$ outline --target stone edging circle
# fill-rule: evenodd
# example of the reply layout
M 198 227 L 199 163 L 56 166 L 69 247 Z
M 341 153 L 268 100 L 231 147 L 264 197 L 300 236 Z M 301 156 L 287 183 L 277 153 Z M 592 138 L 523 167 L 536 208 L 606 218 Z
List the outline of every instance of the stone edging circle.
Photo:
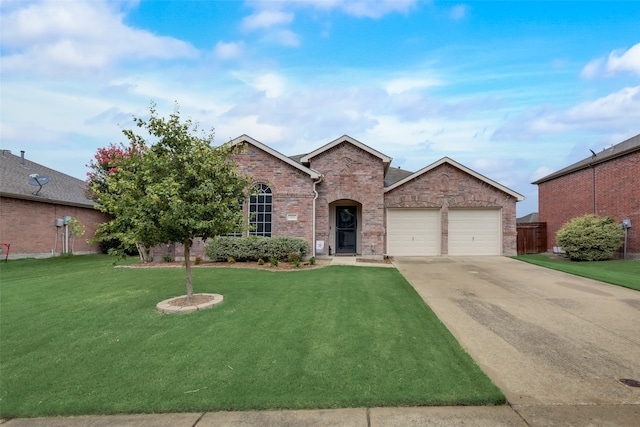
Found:
M 168 314 L 187 313 L 211 308 L 223 302 L 223 296 L 219 294 L 201 293 L 199 294 L 193 294 L 194 297 L 199 296 L 209 296 L 213 299 L 204 303 L 185 306 L 172 305 L 171 302 L 177 300 L 185 298 L 184 295 L 168 299 L 161 302 L 156 305 L 157 311 Z

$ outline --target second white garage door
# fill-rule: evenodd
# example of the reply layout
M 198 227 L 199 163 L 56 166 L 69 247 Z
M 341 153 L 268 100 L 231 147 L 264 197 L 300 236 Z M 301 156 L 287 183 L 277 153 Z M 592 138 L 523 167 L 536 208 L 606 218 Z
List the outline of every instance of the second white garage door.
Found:
M 465 209 L 450 209 L 448 213 L 448 251 L 449 255 L 459 256 L 464 255 L 501 255 L 501 210 Z
M 391 256 L 435 256 L 440 255 L 441 240 L 440 227 L 440 222 L 441 214 L 439 209 L 387 209 L 387 254 Z

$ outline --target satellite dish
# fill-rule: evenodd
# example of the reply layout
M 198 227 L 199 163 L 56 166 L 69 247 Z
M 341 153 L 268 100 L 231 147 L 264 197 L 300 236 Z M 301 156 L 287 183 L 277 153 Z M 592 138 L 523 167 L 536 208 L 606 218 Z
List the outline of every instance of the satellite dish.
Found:
M 33 174 L 29 175 L 29 184 L 33 186 L 37 186 L 40 188 L 35 192 L 32 194 L 37 195 L 38 195 L 44 185 L 48 183 L 50 179 L 48 176 L 40 176 L 37 174 Z

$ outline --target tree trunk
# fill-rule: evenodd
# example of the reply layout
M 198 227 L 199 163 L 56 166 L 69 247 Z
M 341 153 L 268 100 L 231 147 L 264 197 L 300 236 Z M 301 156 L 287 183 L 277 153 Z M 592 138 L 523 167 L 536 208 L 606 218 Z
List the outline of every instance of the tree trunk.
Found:
M 193 293 L 191 275 L 191 271 L 190 250 L 191 242 L 189 239 L 185 239 L 184 244 L 184 252 L 186 271 L 186 277 L 187 297 L 189 301 L 191 301 Z
M 140 257 L 141 263 L 147 263 L 151 262 L 151 248 L 141 243 L 136 243 L 136 247 L 138 251 Z

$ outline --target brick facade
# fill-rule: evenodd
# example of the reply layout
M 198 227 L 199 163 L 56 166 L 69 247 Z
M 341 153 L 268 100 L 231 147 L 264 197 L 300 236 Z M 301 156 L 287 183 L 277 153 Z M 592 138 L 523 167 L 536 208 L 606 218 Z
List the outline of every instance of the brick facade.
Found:
M 573 218 L 589 213 L 601 216 L 610 216 L 620 222 L 624 219 L 631 219 L 633 227 L 628 230 L 627 241 L 627 254 L 635 257 L 640 256 L 640 151 L 635 151 L 626 155 L 614 158 L 543 182 L 538 182 L 539 206 L 539 221 L 547 223 L 547 241 L 548 251 L 557 246 L 556 233 L 561 227 Z
M 386 208 L 436 207 L 442 210 L 442 253 L 447 254 L 448 221 L 448 208 L 483 208 L 500 210 L 502 228 L 502 254 L 516 255 L 516 229 L 515 204 L 522 196 L 507 189 L 449 160 L 437 168 L 424 173 L 403 171 L 402 176 L 416 176 L 386 193 L 385 180 L 391 159 L 346 136 L 340 138 L 309 154 L 293 160 L 246 136 L 241 136 L 233 142 L 241 148 L 235 158 L 240 170 L 250 176 L 252 184 L 263 183 L 271 187 L 273 199 L 272 236 L 304 237 L 309 243 L 308 253 L 326 257 L 337 252 L 336 213 L 340 207 L 354 207 L 357 216 L 355 232 L 356 254 L 380 259 L 387 253 Z M 163 248 L 156 248 L 155 255 L 167 255 L 183 260 L 183 251 L 180 244 L 168 252 Z M 204 242 L 195 241 L 192 250 L 192 256 L 203 256 Z M 246 205 L 244 216 L 248 217 Z M 317 244 L 322 241 L 321 249 Z
M 385 198 L 385 208 L 439 208 L 441 212 L 441 254 L 448 254 L 448 214 L 449 208 L 478 208 L 501 209 L 502 237 L 502 255 L 516 255 L 516 199 L 512 196 L 465 172 L 449 164 L 445 163 L 386 193 Z
M 107 221 L 108 217 L 93 208 L 84 208 L 59 204 L 5 197 L 1 197 L 2 214 L 0 218 L 0 243 L 11 243 L 10 253 L 11 258 L 30 257 L 45 257 L 62 254 L 63 249 L 64 227 L 55 227 L 55 220 L 67 216 L 75 218 L 85 226 L 85 235 L 74 238 L 69 234 L 69 247 L 76 254 L 97 253 L 101 251 L 98 244 L 88 244 L 87 240 L 94 236 L 98 224 Z
M 282 236 L 303 237 L 309 242 L 313 242 L 312 230 L 313 200 L 315 196 L 313 182 L 308 175 L 288 164 L 283 164 L 281 160 L 253 145 L 246 144 L 241 153 L 236 159 L 239 169 L 251 176 L 252 186 L 259 183 L 265 183 L 271 188 L 273 197 L 272 232 L 274 236 Z M 245 206 L 245 215 L 249 215 Z
M 344 142 L 310 159 L 310 166 L 315 170 L 321 171 L 324 176 L 323 180 L 317 187 L 318 195 L 316 218 L 316 239 L 325 241 L 325 248 L 318 255 L 328 254 L 329 247 L 336 248 L 335 223 L 335 206 L 347 206 L 352 205 L 358 207 L 358 223 L 357 246 L 361 255 L 382 255 L 384 251 L 384 197 L 383 193 L 384 181 L 384 165 L 380 159 L 365 151 L 353 145 Z

